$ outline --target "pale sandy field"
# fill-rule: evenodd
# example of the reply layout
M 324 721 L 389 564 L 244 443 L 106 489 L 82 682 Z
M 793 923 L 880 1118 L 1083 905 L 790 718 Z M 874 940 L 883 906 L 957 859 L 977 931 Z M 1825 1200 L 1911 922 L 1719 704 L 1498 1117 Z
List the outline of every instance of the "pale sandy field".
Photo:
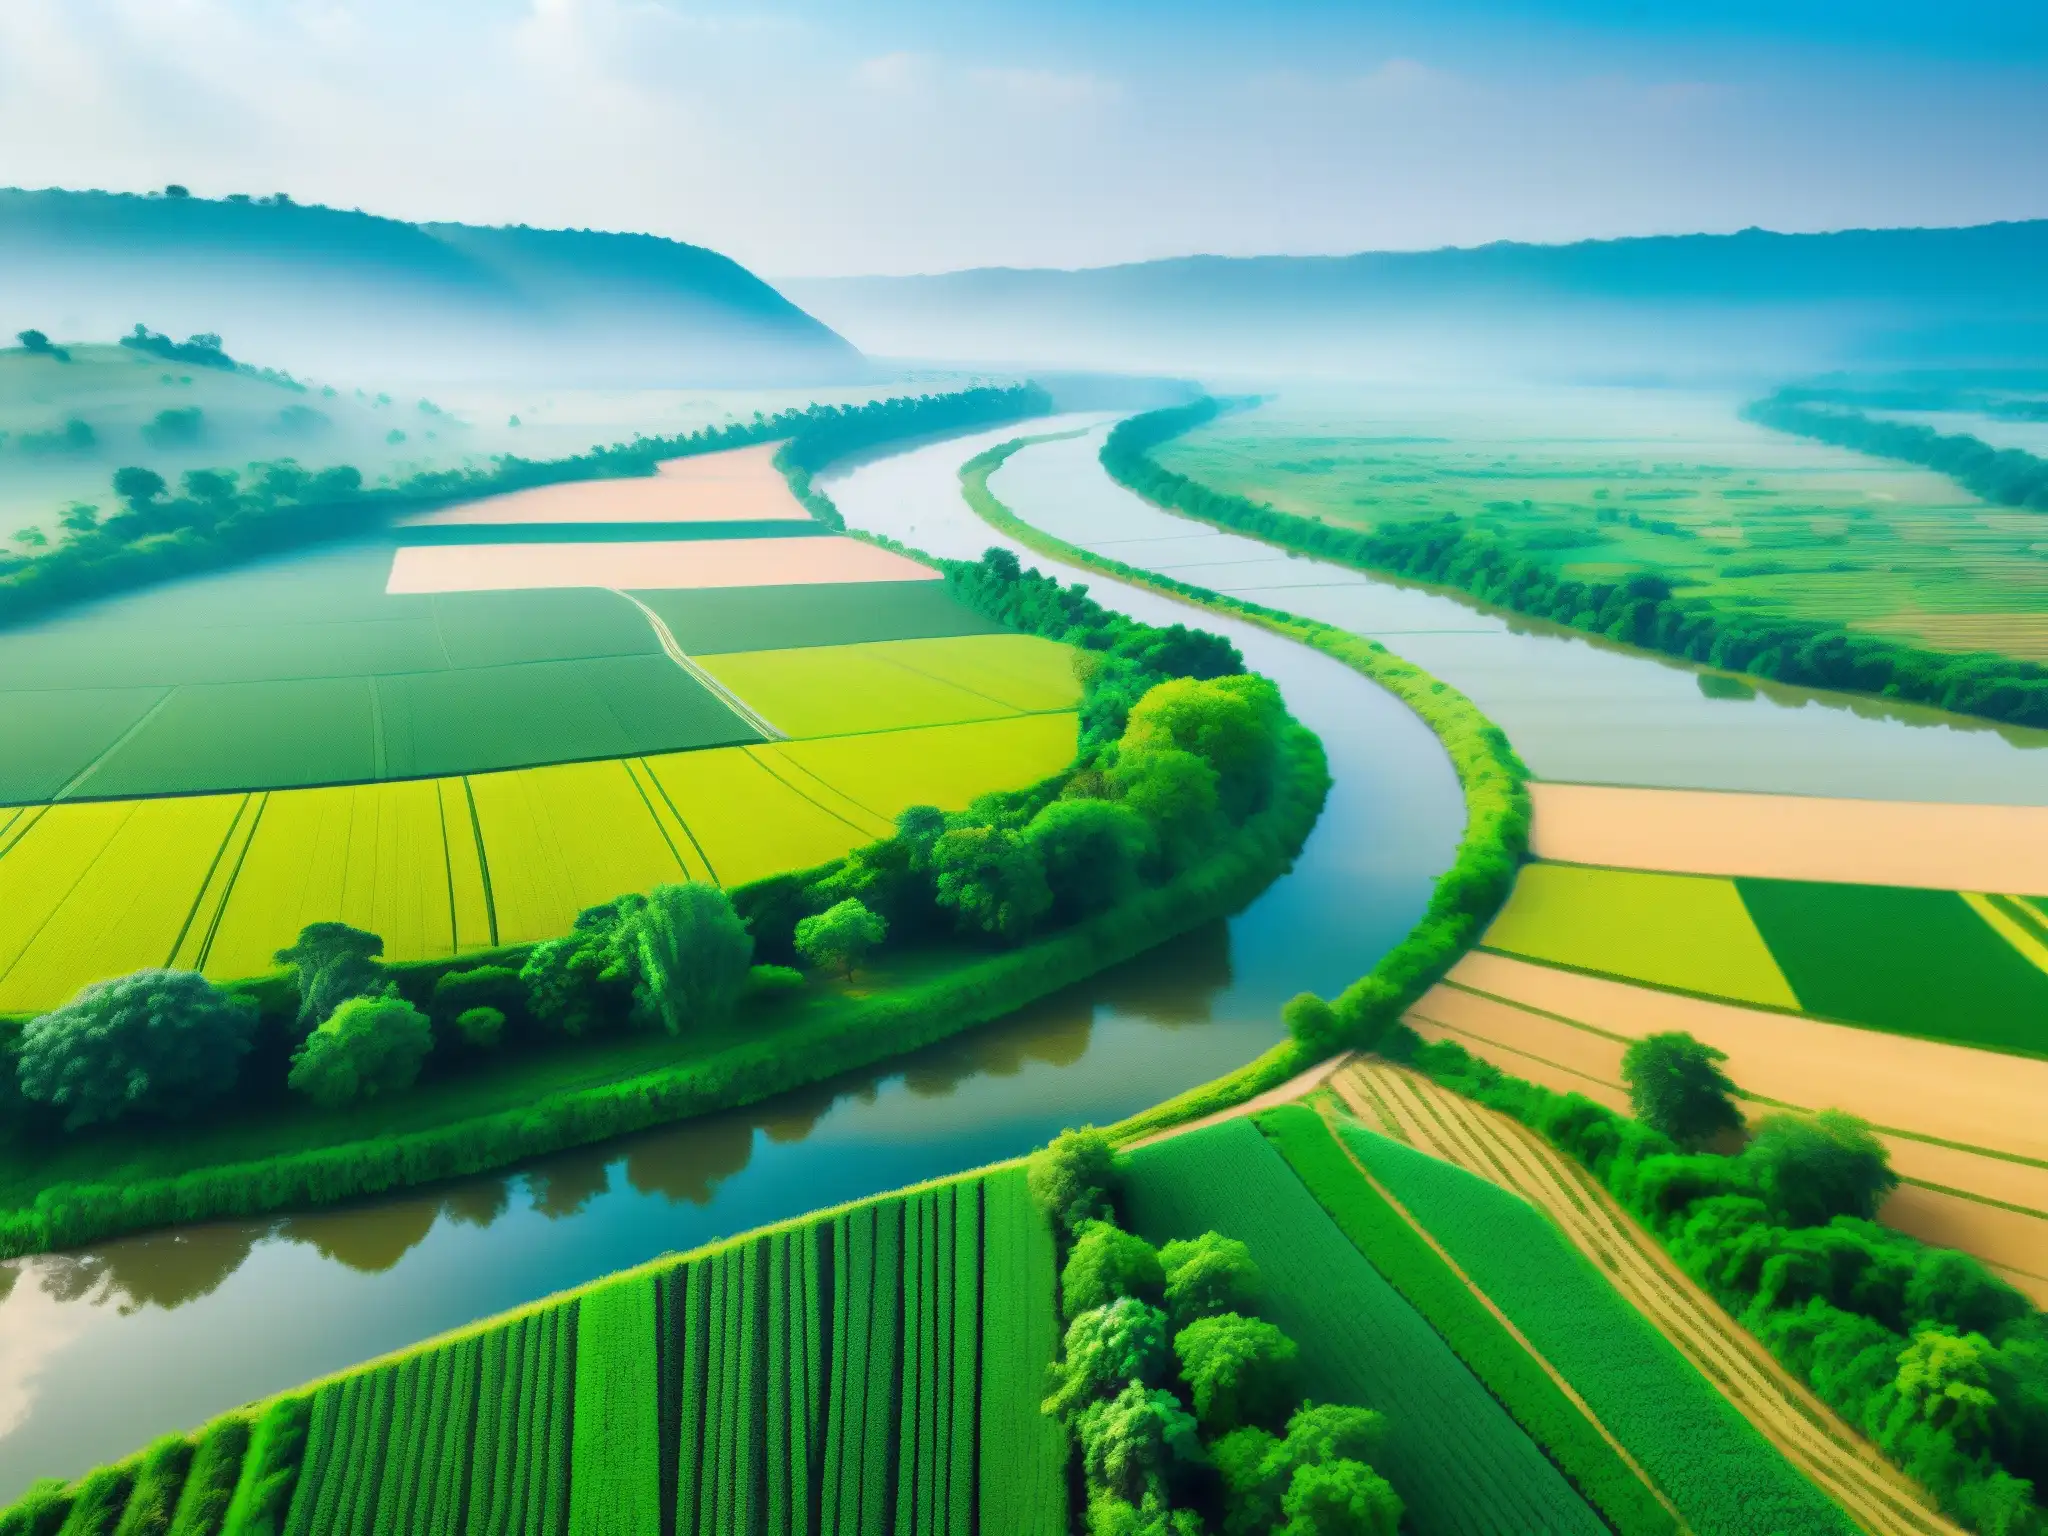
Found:
M 1534 782 L 1532 853 L 1545 860 L 1655 871 L 1842 882 L 2030 895 L 2048 895 L 2048 807 L 1923 803 Z
M 405 546 L 395 551 L 386 591 L 393 594 L 587 587 L 627 590 L 660 590 L 942 579 L 938 572 L 892 552 L 848 537 L 820 537 L 621 542 Z
M 2048 1308 L 2048 1221 L 2005 1210 L 1908 1184 L 1895 1193 L 1880 1214 L 1884 1223 L 1931 1243 L 1970 1252 L 1990 1263 L 2008 1282 Z
M 665 461 L 653 477 L 583 481 L 532 488 L 396 520 L 399 527 L 466 525 L 809 520 L 811 514 L 795 497 L 771 461 L 780 444 L 765 445 Z

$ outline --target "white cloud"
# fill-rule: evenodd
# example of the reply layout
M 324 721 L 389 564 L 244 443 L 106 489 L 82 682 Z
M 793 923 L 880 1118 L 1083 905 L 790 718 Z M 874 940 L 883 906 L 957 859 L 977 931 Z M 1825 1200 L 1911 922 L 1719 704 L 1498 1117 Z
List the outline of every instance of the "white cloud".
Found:
M 1027 107 L 1065 110 L 1097 106 L 1118 100 L 1122 93 L 1116 82 L 1088 73 L 1068 73 L 1044 69 L 977 67 L 967 71 L 967 82 L 977 90 L 991 90 L 1009 100 Z

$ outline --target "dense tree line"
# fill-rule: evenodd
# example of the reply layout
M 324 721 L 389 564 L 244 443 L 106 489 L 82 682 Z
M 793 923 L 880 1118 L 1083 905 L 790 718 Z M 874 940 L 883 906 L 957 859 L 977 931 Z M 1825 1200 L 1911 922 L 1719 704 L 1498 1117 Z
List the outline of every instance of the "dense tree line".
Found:
M 1391 1021 L 1367 1046 L 1421 1067 L 1438 1081 L 1527 1124 L 1586 1167 L 1659 1237 L 1683 1268 L 1813 1390 L 1938 1498 L 1946 1511 L 1985 1536 L 2022 1536 L 2044 1528 L 2035 1490 L 2048 1485 L 2048 1319 L 2023 1295 L 1966 1254 L 1923 1244 L 1872 1219 L 1897 1180 L 1871 1128 L 1841 1112 L 1765 1114 L 1738 1151 L 1710 1152 L 1701 1145 L 1740 1122 L 1716 1053 L 1683 1035 L 1654 1036 L 1631 1047 L 1625 1068 L 1638 1118 L 1626 1118 L 1577 1094 L 1559 1094 L 1508 1075 L 1449 1041 L 1426 1044 Z
M 1969 434 L 1943 434 L 1926 425 L 1877 419 L 1849 409 L 1818 407 L 1803 400 L 1799 391 L 1783 391 L 1745 407 L 1743 418 L 1770 428 L 1876 456 L 1909 462 L 1948 474 L 1970 492 L 1988 502 L 2048 512 L 2048 460 L 2018 449 L 1998 449 Z
M 194 334 L 181 344 L 167 335 L 150 331 L 145 325 L 138 323 L 129 334 L 120 338 L 119 346 L 171 362 L 226 371 L 237 371 L 241 366 L 224 351 L 221 335 L 213 333 Z
M 1454 588 L 1491 605 L 1701 664 L 1799 685 L 1870 693 L 2017 724 L 2048 727 L 2048 667 L 1992 654 L 1957 655 L 1931 651 L 1830 623 L 1763 617 L 1675 593 L 1665 579 L 1649 572 L 1600 582 L 1567 578 L 1507 537 L 1452 515 L 1385 524 L 1369 531 L 1337 527 L 1206 487 L 1155 462 L 1148 450 L 1217 416 L 1221 404 L 1209 399 L 1129 419 L 1112 432 L 1100 456 L 1110 475 L 1148 499 L 1186 515 L 1336 563 Z M 1897 431 L 1923 434 L 1937 442 L 1974 442 L 1901 426 Z M 2048 464 L 2020 454 L 2046 476 Z
M 254 468 L 246 475 L 225 469 L 187 471 L 175 490 L 156 472 L 135 465 L 116 470 L 112 485 L 119 508 L 49 549 L 0 564 L 0 625 L 18 622 L 66 603 L 101 596 L 359 532 L 403 511 L 548 484 L 650 475 L 662 460 L 789 438 L 795 460 L 814 466 L 838 455 L 900 439 L 993 424 L 1048 409 L 1048 396 L 1031 386 L 888 399 L 858 406 L 817 405 L 671 437 L 642 438 L 547 462 L 503 455 L 488 469 L 423 471 L 391 486 L 366 487 L 359 469 L 344 464 L 312 472 L 289 460 Z
M 1299 1346 L 1259 1312 L 1264 1282 L 1247 1245 L 1212 1231 L 1157 1247 L 1117 1224 L 1117 1158 L 1106 1136 L 1086 1128 L 1064 1132 L 1031 1159 L 1027 1180 L 1035 1202 L 1053 1227 L 1061 1254 L 1060 1310 L 1066 1329 L 1042 1411 L 1058 1420 L 1078 1457 L 1089 1536 L 1257 1536 L 1394 1536 L 1404 1510 L 1402 1499 L 1369 1462 L 1385 1438 L 1385 1416 L 1365 1408 L 1303 1401 Z

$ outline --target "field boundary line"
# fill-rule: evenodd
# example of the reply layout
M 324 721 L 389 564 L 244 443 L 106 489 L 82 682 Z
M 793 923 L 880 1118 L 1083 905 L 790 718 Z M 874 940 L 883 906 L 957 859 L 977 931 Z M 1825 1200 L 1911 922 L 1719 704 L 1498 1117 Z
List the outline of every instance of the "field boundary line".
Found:
M 1627 1092 L 1624 1086 L 1554 1061 L 1530 1051 L 1498 1041 L 1472 1030 L 1446 1022 L 1423 1012 L 1419 1004 L 1409 1008 L 1407 1018 L 1421 1021 L 1432 1028 L 1478 1042 L 1500 1052 L 1538 1063 L 1556 1072 L 1621 1093 Z
M 54 804 L 65 800 L 111 758 L 137 736 L 167 707 L 179 690 L 177 684 L 165 688 L 163 695 L 111 743 L 92 759 L 49 797 L 49 803 Z
M 1192 1120 L 1176 1124 L 1119 1145 L 1117 1150 L 1121 1153 L 1163 1141 L 1232 1119 L 1254 1114 L 1262 1110 L 1295 1101 L 1323 1086 L 1340 1071 L 1355 1060 L 1353 1052 L 1343 1051 L 1314 1065 L 1284 1082 L 1249 1099 Z
M 767 740 L 788 740 L 788 735 L 768 721 L 685 652 L 665 621 L 649 606 L 629 592 L 614 588 L 609 589 L 639 609 L 650 625 L 661 648 L 675 664 L 703 686 L 746 724 L 758 731 Z
M 1690 1536 L 1692 1528 L 1665 1492 L 1615 1436 L 1562 1373 L 1545 1356 L 1406 1206 L 1367 1168 L 1337 1130 L 1332 1112 L 1326 1103 L 1314 1106 L 1352 1167 L 1432 1251 L 1555 1384 L 1674 1519 L 1682 1536 Z
M 252 793 L 244 792 L 210 860 L 183 922 L 168 952 L 165 967 L 174 967 L 178 957 L 208 895 L 227 850 L 232 843 L 253 798 Z M 220 891 L 216 909 L 224 906 L 231 888 L 231 883 Z
M 93 856 L 86 860 L 60 895 L 50 902 L 32 931 L 23 940 L 13 956 L 0 966 L 0 984 L 4 981 L 28 954 L 61 910 L 104 858 L 134 815 L 137 802 L 129 802 L 129 809 Z
M 490 942 L 494 948 L 499 945 L 499 929 L 491 878 L 489 859 L 470 776 L 462 775 L 461 780 L 469 815 L 472 833 L 478 857 Z
M 1632 1044 L 1637 1037 L 1615 1034 L 1544 1008 L 1458 981 L 1454 976 L 1447 976 L 1439 985 L 1603 1038 L 1625 1045 Z M 1871 1121 L 1872 1129 L 1885 1135 L 2028 1167 L 2048 1169 L 2048 1161 L 2018 1153 L 1953 1140 L 1918 1131 Z M 1735 1094 L 1742 1099 L 1769 1107 L 1809 1115 L 1817 1112 L 1812 1107 L 1760 1094 L 1738 1087 Z M 1454 1030 L 1519 1055 L 1582 1076 L 1587 1074 L 1559 1066 L 1529 1052 L 1501 1044 L 1464 1030 Z M 1421 1014 L 1434 1027 L 1451 1030 L 1455 1027 Z M 1837 1024 L 1832 1020 L 1823 1020 L 1811 1015 L 1796 1015 L 1822 1023 Z M 1507 956 L 1526 964 L 1543 965 L 1520 956 Z M 1956 1045 L 1960 1042 L 1929 1040 L 1929 1044 Z M 1620 979 L 1602 977 L 1622 985 L 1637 985 Z M 1767 1008 L 1758 1008 L 1758 1012 L 1777 1012 Z M 1728 1007 L 1743 1007 L 1747 1005 L 1728 1003 Z
M 877 656 L 876 659 L 899 670 L 939 683 L 988 702 L 1014 714 L 1027 713 L 1021 707 L 953 678 L 946 677 L 890 656 Z
M 1900 1175 L 1900 1182 L 1979 1204 L 2008 1211 L 2048 1222 L 2048 1212 L 2035 1208 L 1947 1186 L 1928 1180 Z M 2031 1278 L 2048 1280 L 2048 1275 L 2030 1275 Z
M 764 759 L 756 754 L 755 748 L 768 744 L 752 744 L 741 749 L 745 756 L 770 778 L 824 813 L 867 838 L 873 839 L 878 835 L 857 823 L 774 771 Z
M 2048 973 L 2048 947 L 2026 926 L 1998 906 L 1992 896 L 1982 893 L 1964 891 L 1958 893 L 1966 904 L 2002 938 L 2023 957 L 2044 973 Z
M 1482 941 L 1466 953 L 1484 953 L 1503 959 L 1613 983 L 1729 1007 L 1742 1008 L 1786 1018 L 1809 1020 L 1869 1034 L 1923 1041 L 1932 1044 L 1972 1050 L 1995 1056 L 2048 1060 L 2048 1049 L 1987 1045 L 1980 1042 L 1875 1025 L 1835 1016 L 1694 990 L 1508 950 Z
M 1375 1063 L 1376 1075 L 1393 1080 L 1417 1100 L 1433 1101 L 1472 1138 L 1482 1132 L 1523 1169 L 1521 1179 L 1510 1175 L 1505 1186 L 1551 1216 L 1570 1242 L 1601 1269 L 1674 1347 L 1762 1434 L 1817 1484 L 1851 1505 L 1849 1513 L 1866 1527 L 1878 1516 L 1877 1530 L 1960 1531 L 1934 1508 L 1929 1497 L 1782 1367 L 1755 1336 L 1691 1280 L 1664 1249 L 1585 1171 L 1520 1123 L 1467 1100 L 1406 1069 Z M 1547 1200 L 1527 1194 L 1548 1186 L 1580 1212 L 1577 1220 L 1563 1220 Z M 1612 1245 L 1613 1256 L 1598 1251 L 1598 1244 Z
M 633 765 L 636 759 L 623 758 L 618 760 L 627 778 L 632 784 L 683 876 L 687 879 L 695 878 L 688 863 L 675 843 Z
M 234 866 L 223 889 L 220 900 L 213 913 L 193 967 L 203 972 L 249 853 L 260 831 L 260 826 L 273 791 L 256 791 L 253 796 L 257 803 L 246 836 L 236 854 Z
M 711 884 L 722 884 L 712 862 L 658 774 L 651 767 L 644 756 L 639 759 L 655 789 L 676 819 L 710 876 Z
M 437 780 L 435 798 L 443 852 L 443 868 L 447 897 L 449 924 L 449 952 L 451 957 L 461 954 L 461 927 L 452 849 L 448 825 L 447 799 L 443 781 Z
M 50 803 L 45 803 L 17 808 L 17 814 L 8 823 L 6 829 L 0 831 L 0 858 L 3 858 L 24 840 L 51 808 Z

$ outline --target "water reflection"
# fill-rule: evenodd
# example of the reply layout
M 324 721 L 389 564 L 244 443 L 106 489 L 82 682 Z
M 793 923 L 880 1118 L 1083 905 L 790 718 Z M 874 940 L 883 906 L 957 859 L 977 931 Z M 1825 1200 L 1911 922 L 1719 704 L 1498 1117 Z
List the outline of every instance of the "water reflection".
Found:
M 1330 992 L 1362 972 L 1413 923 L 1463 824 L 1456 783 L 1434 738 L 1400 705 L 1327 658 L 1248 628 L 1232 634 L 1326 741 L 1336 782 L 1322 819 L 1292 871 L 1245 910 L 1002 1020 L 886 1064 L 722 1115 L 540 1159 L 518 1170 L 284 1218 L 193 1227 L 0 1266 L 0 1500 L 42 1475 L 70 1475 L 228 1407 L 596 1276 L 761 1224 L 1026 1151 L 1067 1123 L 1111 1121 L 1243 1063 L 1277 1038 L 1279 1004 L 1304 986 Z M 958 500 L 956 465 L 1004 433 L 933 449 L 902 480 L 902 459 L 875 466 L 889 476 L 867 493 L 877 506 L 972 521 Z M 1096 582 L 1099 598 L 1139 608 L 1147 601 Z M 863 486 L 834 486 L 849 514 Z M 986 543 L 978 524 L 959 535 Z

